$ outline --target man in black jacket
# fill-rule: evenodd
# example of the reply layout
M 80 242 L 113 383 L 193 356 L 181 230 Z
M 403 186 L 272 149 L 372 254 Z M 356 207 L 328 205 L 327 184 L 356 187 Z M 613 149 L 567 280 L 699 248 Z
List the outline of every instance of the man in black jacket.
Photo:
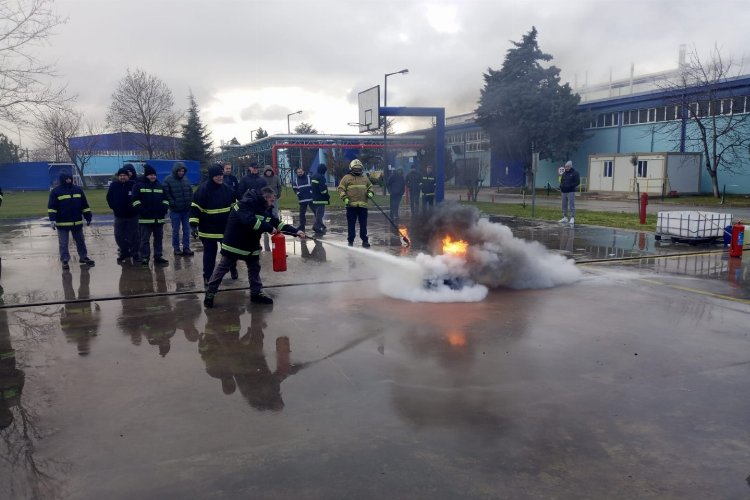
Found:
M 149 266 L 151 236 L 153 236 L 154 264 L 167 265 L 169 261 L 163 258 L 163 228 L 169 203 L 162 187 L 157 178 L 155 169 L 147 163 L 144 167 L 144 177 L 137 183 L 133 193 L 133 205 L 139 213 L 140 241 L 140 254 L 142 266 Z
M 132 203 L 132 194 L 135 184 L 125 168 L 120 168 L 117 173 L 115 181 L 110 184 L 106 197 L 107 203 L 114 213 L 114 234 L 119 253 L 116 263 L 121 263 L 131 258 L 138 260 L 139 239 L 135 237 L 138 233 L 138 214 Z
M 239 182 L 235 195 L 238 200 L 242 199 L 245 193 L 249 190 L 255 190 L 259 192 L 261 188 L 266 186 L 266 181 L 259 173 L 259 167 L 257 162 L 251 162 L 248 167 L 248 172 Z
M 434 206 L 435 200 L 435 188 L 436 184 L 431 165 L 427 165 L 424 175 L 422 176 L 420 185 L 422 193 L 422 207 L 425 211 L 429 207 Z
M 204 248 L 203 257 L 203 275 L 204 285 L 205 287 L 214 270 L 219 246 L 223 237 L 231 208 L 235 201 L 234 191 L 228 186 L 223 184 L 224 179 L 223 168 L 219 165 L 214 165 L 208 169 L 208 179 L 200 185 L 193 196 L 190 220 L 193 237 L 199 237 Z M 238 279 L 236 265 L 229 270 L 233 279 Z
M 315 215 L 315 220 L 313 226 L 313 231 L 317 234 L 323 234 L 327 229 L 324 223 L 325 208 L 330 202 L 330 195 L 328 191 L 326 176 L 327 169 L 326 165 L 321 163 L 317 169 L 317 173 L 311 178 L 312 194 L 312 204 Z
M 172 168 L 172 173 L 163 181 L 164 189 L 169 205 L 170 218 L 172 231 L 172 244 L 175 256 L 183 255 L 186 256 L 191 256 L 195 253 L 190 249 L 190 229 L 189 220 L 192 197 L 192 187 L 189 180 L 186 175 L 187 170 L 183 162 L 176 162 Z M 180 248 L 180 231 L 182 231 L 182 251 Z
M 282 223 L 279 219 L 273 216 L 272 211 L 276 197 L 272 188 L 264 187 L 260 191 L 248 190 L 240 202 L 234 205 L 230 213 L 221 247 L 222 258 L 214 270 L 207 287 L 204 302 L 206 308 L 213 307 L 216 294 L 224 276 L 238 260 L 243 260 L 247 263 L 252 303 L 272 304 L 274 300 L 263 292 L 263 286 L 260 276 L 260 242 L 261 234 L 283 232 L 306 238 L 305 233 L 297 230 L 294 226 Z
M 223 184 L 228 187 L 234 192 L 236 193 L 239 182 L 236 176 L 232 175 L 232 163 L 227 162 L 222 165 L 218 164 L 215 165 L 220 165 L 223 171 Z
M 48 203 L 48 215 L 53 230 L 58 229 L 58 238 L 60 258 L 64 270 L 69 269 L 69 262 L 70 257 L 68 249 L 70 234 L 74 238 L 81 265 L 94 266 L 94 261 L 88 258 L 83 229 L 83 219 L 85 218 L 87 226 L 91 224 L 92 213 L 83 190 L 79 187 L 73 184 L 73 176 L 67 172 L 62 172 L 59 177 L 60 184 L 50 192 Z
M 395 222 L 399 222 L 399 209 L 401 201 L 405 191 L 405 180 L 402 168 L 396 168 L 389 177 L 387 183 L 387 189 L 390 195 L 390 217 Z
M 421 175 L 414 165 L 412 165 L 410 170 L 405 179 L 409 194 L 410 209 L 412 217 L 416 216 L 419 210 L 420 198 L 420 193 Z
M 569 223 L 572 227 L 575 222 L 575 191 L 580 183 L 580 178 L 579 174 L 572 166 L 572 161 L 567 161 L 564 166 L 564 171 L 561 177 L 560 184 L 560 189 L 562 196 L 562 204 L 563 218 L 557 221 L 561 223 Z M 570 211 L 570 219 L 567 218 Z

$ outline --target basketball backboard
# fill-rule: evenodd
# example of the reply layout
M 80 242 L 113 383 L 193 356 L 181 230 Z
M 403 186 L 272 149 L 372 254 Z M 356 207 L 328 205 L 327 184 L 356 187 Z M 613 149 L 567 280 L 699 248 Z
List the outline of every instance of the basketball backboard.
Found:
M 358 124 L 360 133 L 375 130 L 380 128 L 380 115 L 379 111 L 380 105 L 380 87 L 377 85 L 358 94 L 359 114 Z

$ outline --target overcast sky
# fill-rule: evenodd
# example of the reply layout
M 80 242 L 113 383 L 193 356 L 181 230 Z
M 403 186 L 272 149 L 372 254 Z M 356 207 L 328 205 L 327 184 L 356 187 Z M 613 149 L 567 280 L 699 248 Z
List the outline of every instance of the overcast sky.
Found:
M 262 127 L 272 133 L 286 133 L 288 113 L 303 109 L 303 114 L 291 117 L 292 127 L 304 120 L 325 133 L 357 133 L 347 122 L 357 122 L 357 92 L 382 83 L 384 73 L 409 68 L 409 74 L 388 77 L 388 103 L 392 106 L 444 106 L 448 116 L 474 110 L 487 68 L 500 69 L 506 51 L 535 25 L 541 49 L 552 55 L 564 81 L 598 83 L 628 76 L 632 62 L 637 75 L 676 67 L 680 43 L 707 53 L 717 43 L 725 55 L 740 59 L 750 47 L 750 5 L 748 1 L 713 0 L 567 0 L 449 0 L 443 1 L 371 0 L 55 0 L 56 12 L 69 19 L 43 49 L 43 59 L 56 62 L 58 72 L 87 118 L 103 122 L 112 92 L 128 67 L 140 68 L 163 79 L 172 90 L 177 107 L 187 108 L 187 95 L 192 89 L 215 144 L 235 137 L 244 143 L 250 140 L 250 130 Z M 402 119 L 396 129 L 402 131 L 415 125 Z

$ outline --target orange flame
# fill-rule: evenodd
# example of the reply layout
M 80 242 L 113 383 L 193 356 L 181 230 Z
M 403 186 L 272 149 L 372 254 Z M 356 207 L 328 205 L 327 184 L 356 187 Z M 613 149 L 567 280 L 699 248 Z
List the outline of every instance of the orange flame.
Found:
M 466 241 L 461 240 L 453 241 L 450 236 L 446 236 L 442 241 L 442 248 L 443 254 L 449 255 L 462 256 L 466 255 L 468 244 Z
M 406 226 L 404 225 L 399 225 L 399 230 L 398 230 L 401 237 L 404 237 L 408 239 L 409 235 L 408 234 L 408 230 Z
M 449 345 L 453 347 L 464 347 L 467 342 L 466 335 L 462 332 L 457 332 L 451 331 L 446 334 L 445 337 Z

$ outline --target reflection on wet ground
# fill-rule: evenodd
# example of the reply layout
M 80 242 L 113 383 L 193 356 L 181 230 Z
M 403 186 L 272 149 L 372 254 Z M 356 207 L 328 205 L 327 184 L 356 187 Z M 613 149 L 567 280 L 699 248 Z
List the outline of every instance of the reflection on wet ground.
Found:
M 750 455 L 747 422 L 750 405 L 742 395 L 749 375 L 747 264 L 718 252 L 666 257 L 696 249 L 657 248 L 650 235 L 593 228 L 520 223 L 511 225 L 515 234 L 541 241 L 550 249 L 585 261 L 642 255 L 644 259 L 584 265 L 585 277 L 574 285 L 542 290 L 493 290 L 484 302 L 463 304 L 408 303 L 382 297 L 367 278 L 376 274 L 365 260 L 324 244 L 288 239 L 289 272 L 272 273 L 268 253 L 262 254 L 263 278 L 277 301 L 272 308 L 249 303 L 246 290 L 226 291 L 211 311 L 202 310 L 200 258 L 175 258 L 167 268 L 117 267 L 111 235 L 103 224 L 90 238 L 95 267 L 61 271 L 54 255 L 56 243 L 37 226 L 2 233 L 4 301 L 11 304 L 60 300 L 56 304 L 0 309 L 0 498 L 171 498 L 175 497 L 310 498 L 743 498 L 750 492 L 746 480 Z M 413 255 L 418 249 L 403 249 L 384 221 L 373 216 L 371 241 L 377 251 Z M 335 215 L 328 238 L 341 239 L 341 219 Z M 228 288 L 248 286 L 243 272 Z

